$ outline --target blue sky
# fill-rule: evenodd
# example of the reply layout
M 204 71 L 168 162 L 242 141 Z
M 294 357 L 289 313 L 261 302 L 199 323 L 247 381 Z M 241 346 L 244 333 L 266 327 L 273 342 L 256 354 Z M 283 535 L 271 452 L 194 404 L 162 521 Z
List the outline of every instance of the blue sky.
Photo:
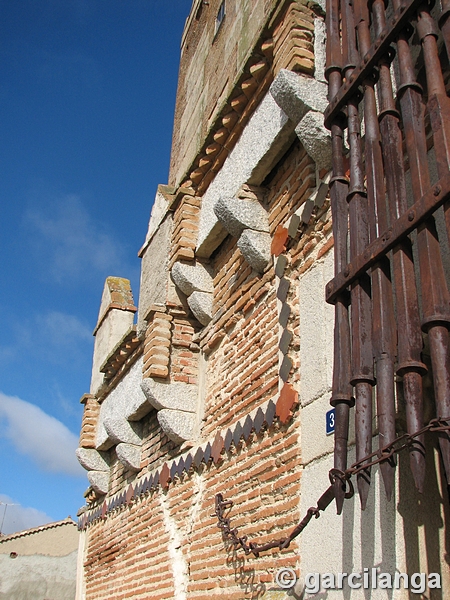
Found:
M 145 238 L 152 201 L 159 183 L 167 183 L 181 34 L 192 0 L 0 0 L 0 100 L 1 122 L 0 165 L 0 274 L 3 291 L 0 295 L 0 525 L 4 534 L 73 515 L 84 502 L 83 493 L 88 486 L 85 473 L 74 458 L 82 415 L 81 396 L 89 390 L 94 330 L 104 281 L 108 275 L 130 277 L 137 303 L 140 262 L 136 255 Z

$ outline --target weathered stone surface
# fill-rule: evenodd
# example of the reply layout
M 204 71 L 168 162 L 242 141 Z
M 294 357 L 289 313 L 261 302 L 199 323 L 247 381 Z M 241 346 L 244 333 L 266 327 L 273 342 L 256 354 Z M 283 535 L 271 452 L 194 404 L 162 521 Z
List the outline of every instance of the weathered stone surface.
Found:
M 156 230 L 142 252 L 141 275 L 138 310 L 137 328 L 138 334 L 143 333 L 147 326 L 145 318 L 150 307 L 155 304 L 164 304 L 166 300 L 167 286 L 169 279 L 168 263 L 170 250 L 170 242 L 173 225 L 173 213 L 168 212 Z
M 175 284 L 180 288 L 182 292 L 188 296 L 197 291 L 213 293 L 213 278 L 206 268 L 200 263 L 192 264 L 188 264 L 177 262 L 172 266 L 171 277 Z
M 88 471 L 87 476 L 88 480 L 94 491 L 101 495 L 105 495 L 108 491 L 109 485 L 109 471 Z
M 245 229 L 241 235 L 237 243 L 237 244 L 245 259 L 250 265 L 254 269 L 259 272 L 263 272 L 270 260 L 271 256 L 270 251 L 271 239 L 269 234 L 267 233 Z
M 219 199 L 223 197 L 233 198 L 245 182 L 258 187 L 291 143 L 295 124 L 290 121 L 268 92 L 252 116 L 236 145 L 225 161 L 222 168 L 208 188 L 203 197 L 196 254 L 201 257 L 208 257 L 226 237 L 227 233 L 218 220 L 214 212 L 214 206 Z
M 298 284 L 300 324 L 299 332 L 301 341 L 299 353 L 300 363 L 300 374 L 299 391 L 302 407 L 310 402 L 328 392 L 332 378 L 333 356 L 333 331 L 334 309 L 331 305 L 321 302 L 322 294 L 326 284 L 333 276 L 333 253 L 329 253 L 317 262 L 300 278 Z
M 306 225 L 308 224 L 311 218 L 312 213 L 314 206 L 314 201 L 311 199 L 307 199 L 303 204 L 298 211 L 296 211 L 299 216 L 302 223 Z
M 158 188 L 152 207 L 146 238 L 145 237 L 144 247 L 146 246 L 157 230 L 164 218 L 167 212 L 168 208 L 168 201 Z
M 214 211 L 218 219 L 229 233 L 235 237 L 239 237 L 245 228 L 266 232 L 269 232 L 268 218 L 267 213 L 260 203 L 256 200 L 232 198 L 220 198 L 214 206 Z
M 148 414 L 152 409 L 153 411 L 153 406 L 149 403 L 146 397 L 143 394 L 138 397 L 132 400 L 130 404 L 126 406 L 124 416 L 129 421 L 138 421 Z
M 309 111 L 300 122 L 295 129 L 296 133 L 308 154 L 314 161 L 319 169 L 327 168 L 331 168 L 331 136 L 329 131 L 323 126 L 323 115 L 317 112 Z
M 293 336 L 292 332 L 287 329 L 285 329 L 282 334 L 279 343 L 279 349 L 283 355 L 287 354 L 289 347 L 290 344 L 292 340 Z
M 288 236 L 292 238 L 296 237 L 301 220 L 298 214 L 294 213 L 291 217 L 288 224 Z
M 318 17 L 314 19 L 315 30 L 314 41 L 314 68 L 315 66 L 314 75 L 315 79 L 326 83 L 325 73 L 326 57 L 326 28 L 324 19 Z M 321 0 L 317 3 L 323 6 L 323 11 L 325 11 L 325 2 Z
M 188 384 L 183 382 L 174 381 L 170 383 L 159 382 L 149 378 L 145 378 L 142 382 L 141 387 L 148 402 L 158 410 L 165 409 L 179 410 L 194 413 L 197 409 L 197 397 L 198 395 L 197 386 Z
M 270 88 L 270 93 L 278 105 L 295 125 L 301 121 L 308 111 L 312 111 L 324 112 L 328 104 L 327 97 L 327 85 L 321 82 L 285 69 L 281 69 Z
M 290 315 L 291 311 L 290 307 L 288 303 L 284 303 L 281 308 L 279 316 L 279 323 L 282 328 L 286 328 Z
M 179 444 L 194 437 L 196 422 L 196 415 L 192 413 L 168 409 L 163 409 L 158 412 L 157 418 L 163 430 L 170 439 Z
M 229 99 L 248 64 L 249 57 L 253 56 L 252 71 L 250 94 L 255 90 L 255 86 L 267 70 L 266 64 L 254 65 L 258 51 L 256 47 L 264 26 L 269 20 L 274 11 L 275 5 L 272 0 L 255 0 L 229 4 L 234 7 L 232 15 L 228 8 L 226 37 L 221 42 L 213 41 L 214 33 L 214 23 L 220 3 L 205 2 L 195 0 L 195 4 L 188 2 L 192 7 L 186 30 L 190 36 L 199 22 L 195 20 L 195 11 L 203 9 L 202 24 L 188 43 L 189 53 L 183 37 L 179 77 L 178 97 L 175 117 L 173 145 L 171 156 L 170 184 L 177 186 L 181 184 L 188 169 L 196 158 L 211 124 L 215 122 L 224 106 L 225 99 Z M 208 17 L 208 26 L 203 26 L 206 11 L 211 13 Z
M 83 468 L 89 471 L 93 470 L 100 471 L 109 471 L 109 458 L 107 454 L 93 449 L 81 448 L 77 448 L 76 453 L 77 458 Z
M 119 443 L 116 448 L 116 453 L 119 461 L 128 469 L 136 471 L 140 471 L 141 455 L 141 447 L 133 444 Z
M 205 326 L 211 321 L 213 314 L 213 294 L 199 291 L 194 291 L 189 297 L 187 301 L 194 315 L 201 324 Z
M 107 277 L 105 281 L 96 328 L 97 329 L 107 313 L 112 308 L 119 307 L 123 310 L 130 308 L 135 311 L 133 296 L 129 280 L 121 277 Z
M 281 364 L 279 372 L 279 377 L 285 382 L 287 381 L 292 367 L 292 362 L 289 356 L 285 355 Z
M 283 276 L 285 268 L 286 268 L 288 261 L 287 257 L 283 254 L 282 254 L 277 258 L 275 266 L 275 272 L 276 276 L 280 278 Z
M 124 335 L 129 331 L 133 324 L 134 314 L 137 310 L 133 302 L 133 298 L 129 280 L 117 277 L 108 277 L 105 281 L 97 324 L 94 331 L 95 338 L 93 362 L 90 391 L 95 396 L 103 382 L 104 374 L 99 370 L 107 357 Z
M 328 194 L 329 188 L 329 184 L 330 174 L 328 174 L 324 181 L 321 182 L 316 192 L 313 197 L 314 203 L 318 208 L 322 207 Z
M 104 426 L 110 439 L 114 444 L 118 444 L 121 442 L 139 445 L 143 444 L 140 435 L 140 431 L 141 427 L 136 423 L 130 423 L 124 418 L 115 418 L 111 417 L 104 420 Z
M 284 303 L 286 301 L 290 286 L 290 281 L 283 277 L 278 281 L 277 297 L 280 301 Z
M 103 423 L 105 419 L 114 418 L 136 420 L 129 415 L 133 413 L 134 407 L 137 409 L 145 402 L 145 397 L 141 389 L 140 384 L 142 380 L 143 358 L 140 357 L 117 385 L 101 403 L 96 436 L 96 448 L 99 450 L 107 450 L 113 445 L 113 441 L 109 437 Z M 143 417 L 146 414 L 144 409 Z

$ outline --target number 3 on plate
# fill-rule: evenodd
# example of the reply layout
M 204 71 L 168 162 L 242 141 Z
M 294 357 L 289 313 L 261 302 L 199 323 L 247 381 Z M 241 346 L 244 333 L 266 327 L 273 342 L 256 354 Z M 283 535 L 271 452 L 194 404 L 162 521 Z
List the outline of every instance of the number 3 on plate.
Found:
M 335 410 L 334 408 L 326 412 L 326 435 L 329 435 L 335 432 Z

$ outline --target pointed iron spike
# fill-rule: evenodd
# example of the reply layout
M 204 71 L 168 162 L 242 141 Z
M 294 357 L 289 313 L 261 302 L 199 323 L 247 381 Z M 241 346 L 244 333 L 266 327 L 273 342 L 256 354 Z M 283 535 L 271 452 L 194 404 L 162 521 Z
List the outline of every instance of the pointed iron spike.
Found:
M 333 485 L 334 494 L 336 503 L 336 509 L 338 516 L 342 513 L 345 496 L 345 489 L 340 480 L 338 478 Z
M 368 496 L 370 488 L 370 483 L 371 479 L 370 474 L 370 468 L 361 472 L 357 476 L 357 485 L 360 498 L 361 509 L 364 511 L 366 507 L 367 503 Z
M 391 500 L 395 482 L 395 468 L 390 459 L 388 461 L 380 463 L 380 469 L 384 485 L 387 500 L 389 501 Z
M 444 465 L 444 469 L 446 474 L 447 482 L 450 486 L 450 437 L 448 431 L 438 432 L 439 443 Z
M 350 405 L 348 401 L 335 402 L 335 448 L 334 465 L 337 470 L 344 472 L 347 467 L 347 453 Z M 334 494 L 336 501 L 337 514 L 341 514 L 345 497 L 346 485 L 341 479 L 336 479 L 333 485 Z
M 356 405 L 355 423 L 356 435 L 356 456 L 358 461 L 371 454 L 372 450 L 372 387 L 370 383 L 366 382 L 358 382 L 355 387 Z M 357 474 L 357 485 L 360 497 L 362 511 L 366 506 L 371 482 L 370 467 Z
M 406 409 L 407 430 L 410 434 L 423 428 L 423 410 L 422 387 L 422 377 L 419 373 L 410 371 L 404 374 L 403 379 L 403 391 L 405 399 Z M 423 492 L 426 470 L 426 457 L 424 441 L 424 434 L 419 437 L 415 438 L 409 449 L 410 459 L 410 465 L 416 488 L 421 493 Z
M 423 493 L 426 469 L 424 438 L 423 434 L 413 442 L 410 449 L 410 466 L 413 476 L 416 488 L 421 493 Z

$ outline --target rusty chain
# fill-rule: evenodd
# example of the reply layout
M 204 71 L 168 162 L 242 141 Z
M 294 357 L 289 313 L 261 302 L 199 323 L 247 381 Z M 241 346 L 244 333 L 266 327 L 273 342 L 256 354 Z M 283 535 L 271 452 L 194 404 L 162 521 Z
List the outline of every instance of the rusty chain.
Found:
M 305 516 L 290 533 L 287 537 L 281 538 L 262 544 L 254 542 L 248 542 L 248 536 L 239 536 L 238 528 L 231 528 L 230 518 L 224 514 L 233 506 L 232 500 L 225 500 L 220 492 L 215 495 L 215 512 L 212 516 L 216 516 L 218 520 L 217 527 L 222 530 L 224 536 L 236 548 L 240 547 L 247 556 L 251 553 L 257 558 L 262 552 L 275 548 L 282 550 L 288 548 L 293 539 L 297 537 L 309 523 L 313 517 L 318 518 L 322 512 L 330 505 L 334 498 L 334 482 L 339 479 L 345 489 L 345 498 L 349 499 L 355 494 L 351 478 L 360 472 L 382 462 L 390 460 L 398 453 L 414 444 L 416 438 L 427 432 L 439 432 L 450 431 L 450 416 L 432 419 L 426 426 L 412 434 L 403 434 L 399 436 L 391 443 L 366 456 L 362 459 L 354 463 L 343 472 L 336 469 L 330 469 L 329 476 L 331 485 L 322 495 L 317 502 L 316 506 L 308 509 Z

